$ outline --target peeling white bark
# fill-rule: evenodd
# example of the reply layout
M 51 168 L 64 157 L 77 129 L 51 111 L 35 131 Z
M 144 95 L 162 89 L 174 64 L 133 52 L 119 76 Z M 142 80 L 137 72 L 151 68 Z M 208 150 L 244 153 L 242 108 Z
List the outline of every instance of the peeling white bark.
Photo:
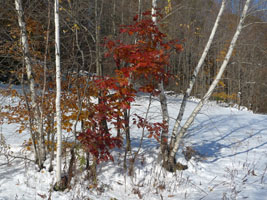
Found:
M 189 97 L 191 93 L 196 80 L 196 78 L 203 64 L 211 45 L 215 35 L 217 29 L 226 4 L 227 0 L 223 0 L 216 20 L 211 33 L 209 39 L 207 43 L 200 59 L 193 73 L 193 75 L 190 81 L 189 87 L 187 89 L 184 95 L 179 112 L 179 113 L 175 122 L 175 124 L 172 132 L 171 141 L 170 146 L 171 144 L 171 149 L 174 145 L 175 139 L 179 129 L 181 121 L 182 121 L 186 105 L 188 97 Z
M 29 47 L 28 39 L 27 37 L 26 24 L 24 20 L 24 15 L 22 5 L 22 1 L 20 0 L 15 0 L 15 8 L 17 12 L 18 16 L 18 21 L 21 33 L 21 38 L 22 50 L 24 55 L 24 59 L 26 67 L 27 77 L 29 81 L 30 85 L 30 91 L 32 107 L 34 113 L 34 117 L 37 122 L 38 138 L 39 143 L 37 147 L 36 157 L 39 163 L 39 167 L 42 167 L 45 156 L 44 140 L 42 128 L 42 123 L 40 111 L 39 107 L 37 105 L 36 97 L 35 84 L 31 62 Z
M 157 2 L 159 0 L 152 0 L 152 8 L 151 12 L 152 16 L 152 21 L 156 24 L 157 24 L 157 17 L 152 15 L 155 15 L 156 14 Z
M 165 155 L 162 155 L 164 160 L 167 158 L 167 153 L 168 153 L 167 149 L 168 141 L 168 133 L 169 121 L 169 117 L 167 105 L 167 99 L 164 90 L 164 85 L 162 80 L 158 85 L 158 87 L 160 91 L 160 100 L 162 115 L 163 121 L 165 124 L 166 127 L 163 131 L 162 129 L 161 138 L 161 153 Z M 157 0 L 152 0 L 152 8 L 151 12 L 152 16 L 152 20 L 156 26 L 157 24 L 157 15 L 156 17 Z
M 62 133 L 61 120 L 62 122 L 60 103 L 61 105 L 60 99 L 61 101 L 61 79 L 60 52 L 60 35 L 59 16 L 59 4 L 58 0 L 55 0 L 54 8 L 55 16 L 55 46 L 56 66 L 56 110 L 57 130 L 57 147 L 56 166 L 56 181 L 58 184 L 61 180 L 61 176 L 62 150 Z
M 179 148 L 179 145 L 182 138 L 186 132 L 193 122 L 196 116 L 199 112 L 203 106 L 208 100 L 213 92 L 216 86 L 221 78 L 224 71 L 229 61 L 231 56 L 237 40 L 240 34 L 243 27 L 244 22 L 251 0 L 246 0 L 245 6 L 244 6 L 243 10 L 237 29 L 231 42 L 224 60 L 216 77 L 212 83 L 209 89 L 202 99 L 198 104 L 187 120 L 183 127 L 180 130 L 177 137 L 176 136 L 174 147 L 170 153 L 170 159 L 174 158 L 176 153 Z

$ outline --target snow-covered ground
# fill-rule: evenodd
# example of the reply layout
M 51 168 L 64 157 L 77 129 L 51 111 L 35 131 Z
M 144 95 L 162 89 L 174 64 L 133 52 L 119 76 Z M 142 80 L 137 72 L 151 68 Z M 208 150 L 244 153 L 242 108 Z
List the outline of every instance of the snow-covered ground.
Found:
M 203 109 L 190 129 L 183 143 L 184 148 L 189 147 L 193 148 L 197 154 L 190 160 L 186 162 L 180 150 L 177 156 L 178 161 L 188 165 L 188 170 L 170 173 L 162 169 L 157 157 L 159 144 L 154 138 L 145 138 L 135 166 L 133 177 L 129 177 L 123 169 L 122 156 L 118 156 L 120 150 L 115 150 L 115 161 L 101 164 L 98 168 L 98 188 L 91 188 L 89 183 L 84 181 L 82 169 L 78 170 L 72 189 L 61 192 L 52 191 L 55 174 L 44 169 L 38 173 L 35 166 L 30 161 L 18 158 L 9 158 L 11 163 L 7 164 L 7 158 L 2 154 L 7 151 L 23 158 L 28 153 L 22 146 L 23 141 L 29 137 L 26 131 L 20 134 L 16 133 L 17 124 L 2 124 L 0 128 L 1 133 L 10 149 L 0 147 L 0 200 L 11 200 L 15 199 L 24 200 L 42 199 L 63 200 L 69 199 L 82 200 L 91 199 L 116 200 L 124 200 L 145 199 L 149 200 L 168 199 L 178 200 L 182 199 L 197 200 L 238 199 L 261 200 L 267 199 L 267 116 L 255 114 L 245 110 L 241 111 L 235 108 L 221 107 L 210 101 Z M 168 97 L 169 114 L 172 118 L 171 128 L 176 117 L 181 101 L 181 97 Z M 134 113 L 145 114 L 148 103 L 148 97 L 142 96 L 133 104 Z M 159 101 L 153 100 L 150 111 L 149 119 L 153 121 L 161 121 Z M 142 131 L 132 126 L 131 133 L 132 137 L 133 153 L 138 148 Z M 187 105 L 185 117 L 189 115 L 196 105 L 198 100 L 192 98 Z

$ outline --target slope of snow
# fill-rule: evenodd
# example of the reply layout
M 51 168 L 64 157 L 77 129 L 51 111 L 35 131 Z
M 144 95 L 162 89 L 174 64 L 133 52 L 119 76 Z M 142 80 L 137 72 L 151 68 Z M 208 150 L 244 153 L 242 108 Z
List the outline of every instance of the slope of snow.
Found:
M 267 193 L 267 116 L 255 114 L 245 110 L 241 111 L 235 108 L 227 108 L 218 106 L 213 102 L 209 102 L 202 110 L 189 130 L 183 144 L 184 149 L 189 146 L 196 151 L 195 157 L 189 161 L 185 160 L 180 150 L 177 155 L 177 160 L 189 166 L 188 170 L 169 173 L 162 169 L 157 157 L 159 144 L 155 139 L 145 137 L 140 153 L 136 162 L 133 177 L 128 177 L 123 168 L 123 150 L 114 150 L 115 162 L 102 163 L 98 168 L 98 185 L 97 189 L 92 189 L 90 183 L 84 180 L 85 172 L 78 170 L 72 189 L 61 192 L 52 191 L 55 176 L 54 172 L 49 173 L 46 169 L 38 172 L 33 164 L 26 160 L 9 158 L 11 163 L 7 164 L 7 159 L 3 154 L 3 147 L 0 153 L 0 200 L 18 199 L 22 200 L 37 199 L 50 199 L 55 200 L 76 199 L 131 200 L 142 198 L 150 200 L 167 199 L 188 199 L 192 200 L 203 199 L 211 200 L 216 199 L 246 199 L 261 200 L 266 199 Z M 29 137 L 26 131 L 20 134 L 15 132 L 17 124 L 2 124 L 0 130 L 10 148 L 5 150 L 21 157 L 29 154 L 22 146 L 23 141 Z M 171 129 L 177 114 L 181 101 L 181 97 L 168 97 L 169 113 L 171 117 Z M 148 103 L 147 96 L 141 96 L 133 105 L 133 112 L 144 116 Z M 149 116 L 150 121 L 161 121 L 159 101 L 153 99 Z M 141 130 L 132 125 L 131 133 L 133 149 L 133 153 L 137 151 L 140 141 Z M 197 104 L 197 99 L 190 99 L 187 105 L 185 119 Z

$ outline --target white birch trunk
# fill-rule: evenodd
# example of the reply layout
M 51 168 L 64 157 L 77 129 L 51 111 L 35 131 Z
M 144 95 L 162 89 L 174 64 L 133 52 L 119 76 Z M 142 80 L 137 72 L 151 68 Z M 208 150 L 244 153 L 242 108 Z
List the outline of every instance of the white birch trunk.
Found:
M 37 106 L 36 95 L 35 86 L 35 82 L 33 76 L 30 54 L 28 41 L 26 28 L 26 24 L 24 20 L 24 17 L 22 5 L 22 1 L 20 0 L 15 0 L 15 8 L 17 12 L 18 16 L 18 21 L 21 32 L 21 38 L 22 48 L 24 56 L 25 64 L 26 65 L 27 77 L 29 81 L 30 85 L 30 89 L 31 101 L 34 114 L 34 117 L 37 121 L 38 137 L 39 145 L 37 142 L 37 148 L 36 157 L 38 161 L 39 167 L 42 168 L 43 166 L 43 162 L 45 158 L 44 146 L 43 135 L 40 113 L 39 107 Z
M 155 15 L 156 14 L 157 2 L 159 0 L 152 0 L 152 8 L 151 12 L 152 16 L 152 21 L 157 25 L 157 17 L 152 15 Z
M 59 16 L 59 4 L 58 0 L 55 0 L 54 8 L 55 16 L 55 46 L 56 66 L 56 110 L 57 130 L 57 147 L 56 166 L 56 182 L 60 184 L 61 179 L 61 175 L 62 149 L 62 137 L 61 118 L 61 110 L 60 106 L 61 94 L 61 85 L 60 58 L 60 35 Z
M 185 94 L 184 95 L 179 112 L 179 113 L 175 122 L 175 124 L 172 132 L 171 143 L 170 142 L 171 149 L 174 145 L 175 139 L 183 117 L 187 101 L 187 100 L 191 93 L 196 80 L 196 78 L 203 64 L 211 45 L 215 35 L 217 29 L 226 4 L 227 0 L 223 0 L 221 6 L 221 7 L 211 33 L 209 39 L 207 43 L 200 59 L 193 73 L 193 75 L 190 81 L 189 87 L 187 89 Z
M 169 117 L 167 105 L 167 99 L 164 90 L 164 85 L 162 80 L 158 85 L 158 87 L 160 91 L 160 100 L 162 115 L 163 121 L 165 124 L 166 127 L 163 131 L 162 129 L 161 138 L 161 151 L 163 159 L 164 161 L 167 157 L 168 151 L 167 152 L 168 142 L 168 133 L 169 121 Z M 151 12 L 152 16 L 152 21 L 153 21 L 156 26 L 157 24 L 157 16 L 155 16 L 157 11 L 156 12 L 157 4 L 157 0 L 152 0 L 152 8 Z
M 229 61 L 231 56 L 237 40 L 240 34 L 243 27 L 245 17 L 246 17 L 249 6 L 251 0 L 246 0 L 245 6 L 244 6 L 243 10 L 237 29 L 231 42 L 227 53 L 218 73 L 215 79 L 212 83 L 209 89 L 202 99 L 198 104 L 187 120 L 186 122 L 179 132 L 177 138 L 176 136 L 174 147 L 170 153 L 170 158 L 169 156 L 170 161 L 174 158 L 176 153 L 179 148 L 179 146 L 181 139 L 184 135 L 193 122 L 196 116 L 207 101 L 210 97 L 219 81 L 220 80 L 225 69 Z

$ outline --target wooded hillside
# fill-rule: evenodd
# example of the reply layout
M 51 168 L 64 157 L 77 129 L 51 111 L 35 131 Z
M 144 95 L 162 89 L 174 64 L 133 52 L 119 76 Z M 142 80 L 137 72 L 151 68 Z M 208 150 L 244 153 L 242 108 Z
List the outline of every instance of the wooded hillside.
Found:
M 117 65 L 110 59 L 104 56 L 106 50 L 104 46 L 104 39 L 118 39 L 125 41 L 132 39 L 126 37 L 118 38 L 120 25 L 130 25 L 135 15 L 151 9 L 151 0 L 74 0 L 60 0 L 61 28 L 61 61 L 64 76 L 82 71 L 92 74 L 97 73 L 97 65 L 101 65 L 104 75 L 113 75 Z M 245 106 L 256 112 L 267 113 L 267 98 L 266 94 L 267 84 L 267 36 L 266 11 L 260 11 L 267 3 L 259 2 L 250 8 L 250 13 L 246 20 L 246 26 L 242 32 L 228 66 L 212 98 L 219 101 Z M 162 16 L 159 26 L 161 31 L 166 34 L 168 40 L 178 39 L 183 46 L 183 51 L 171 54 L 171 58 L 169 70 L 173 75 L 173 79 L 165 84 L 165 88 L 182 94 L 187 88 L 194 69 L 209 36 L 218 12 L 220 4 L 212 0 L 181 0 L 171 1 L 166 0 L 158 2 Z M 44 65 L 53 71 L 54 67 L 54 38 L 53 1 L 23 0 L 23 6 L 30 47 L 32 62 L 42 70 Z M 0 81 L 8 83 L 20 84 L 21 78 L 24 74 L 20 44 L 20 33 L 15 10 L 12 0 L 0 1 Z M 193 89 L 192 95 L 201 98 L 213 80 L 226 53 L 243 7 L 242 1 L 232 1 L 227 4 L 227 9 L 224 13 L 213 43 Z M 53 74 L 48 80 L 54 80 Z M 257 9 L 257 12 L 252 11 Z

